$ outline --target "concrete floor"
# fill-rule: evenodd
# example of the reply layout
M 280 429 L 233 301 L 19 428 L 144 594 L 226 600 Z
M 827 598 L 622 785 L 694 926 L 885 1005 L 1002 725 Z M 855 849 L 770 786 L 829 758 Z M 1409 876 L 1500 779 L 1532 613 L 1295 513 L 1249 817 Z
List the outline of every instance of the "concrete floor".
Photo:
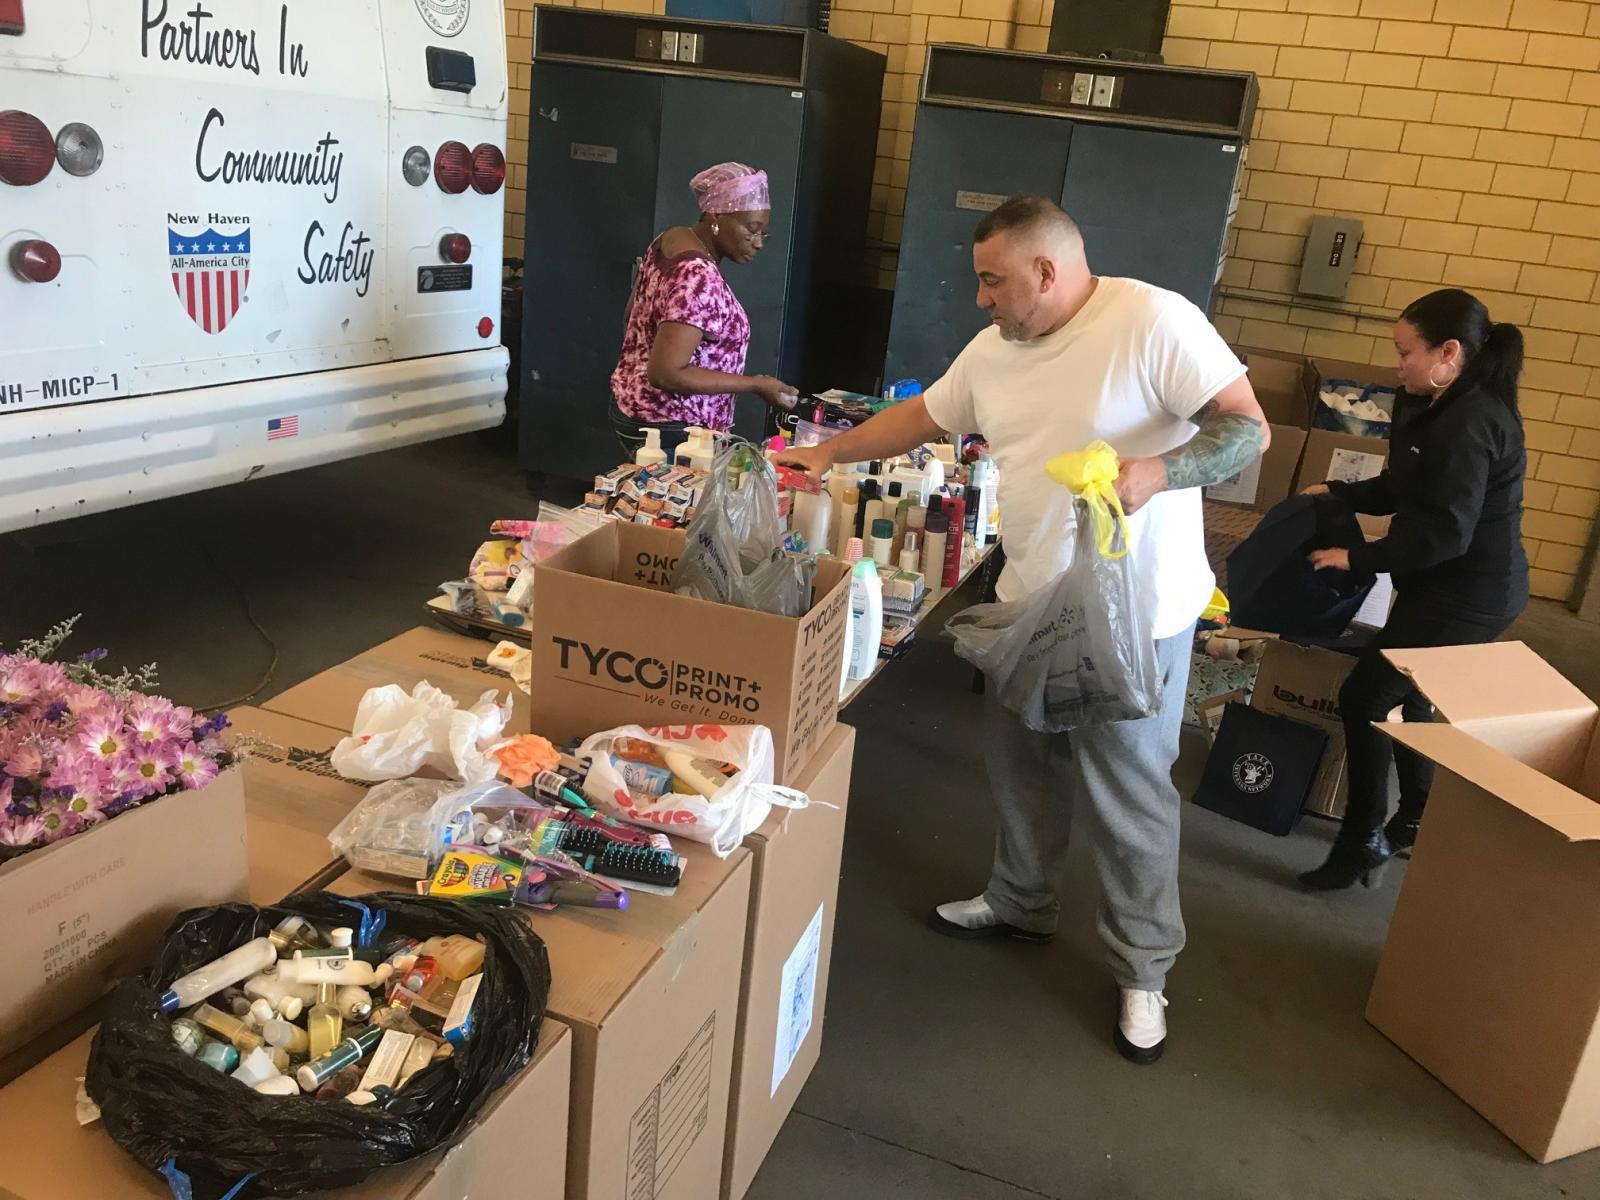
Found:
M 1404 864 L 1373 891 L 1309 897 L 1291 887 L 1294 872 L 1321 860 L 1333 826 L 1309 819 L 1289 839 L 1274 839 L 1194 807 L 1186 807 L 1183 885 L 1190 944 L 1169 983 L 1171 1040 L 1163 1063 L 1143 1070 L 1124 1063 L 1109 1045 L 1115 1000 L 1093 930 L 1094 891 L 1083 846 L 1075 847 L 1061 935 L 1051 948 L 955 943 L 926 932 L 921 920 L 930 903 L 975 894 L 985 879 L 991 832 L 968 668 L 927 637 L 910 658 L 885 674 L 847 716 L 860 729 L 823 1059 L 750 1195 L 756 1200 L 883 1200 L 1015 1200 L 1020 1197 L 1239 1200 L 1458 1200 L 1465 1197 L 1600 1199 L 1600 1159 L 1593 1153 L 1541 1168 L 1362 1021 L 1361 1012 Z M 419 607 L 439 580 L 458 575 L 491 518 L 526 515 L 529 500 L 503 436 L 487 435 L 408 450 L 151 505 L 21 537 L 0 537 L 0 646 L 82 609 L 78 649 L 108 644 L 119 661 L 160 660 L 166 691 L 189 704 L 229 703 L 256 687 L 272 656 L 245 605 L 279 646 L 268 696 L 423 620 Z M 1600 627 L 1582 625 L 1554 604 L 1537 604 L 1515 631 L 1593 695 L 1600 694 Z M 1188 747 L 1179 782 L 1195 778 L 1200 748 Z

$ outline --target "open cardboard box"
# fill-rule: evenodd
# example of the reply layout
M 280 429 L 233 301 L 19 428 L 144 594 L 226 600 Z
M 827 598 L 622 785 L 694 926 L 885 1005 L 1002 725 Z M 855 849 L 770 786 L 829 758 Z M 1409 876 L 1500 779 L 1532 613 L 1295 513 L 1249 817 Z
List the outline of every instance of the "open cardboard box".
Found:
M 7 968 L 0 980 L 0 1079 L 8 1079 L 66 1043 L 96 1018 L 83 1013 L 121 978 L 139 968 L 177 914 L 186 908 L 244 900 L 247 886 L 245 771 L 235 767 L 223 771 L 203 789 L 176 792 L 150 801 L 79 834 L 0 863 L 0 911 L 6 915 L 0 955 Z
M 532 1062 L 493 1096 L 455 1146 L 377 1172 L 361 1185 L 310 1193 L 314 1200 L 458 1200 L 515 1195 L 516 1200 L 560 1200 L 564 1191 L 564 1164 L 567 1136 L 567 1093 L 573 1042 L 564 1025 L 545 1021 Z M 88 1057 L 90 1037 L 87 1033 L 0 1092 L 0 1119 L 17 1149 L 0 1159 L 0 1195 L 9 1200 L 171 1200 L 174 1193 L 164 1180 L 146 1170 L 112 1140 L 99 1122 L 81 1127 L 75 1117 L 75 1099 Z M 297 1153 L 294 1146 L 284 1146 L 284 1154 Z
M 1434 703 L 1443 723 L 1379 725 L 1391 737 L 1440 765 L 1365 1013 L 1369 1021 L 1538 1161 L 1547 1163 L 1600 1145 L 1600 857 L 1600 709 L 1521 642 L 1386 652 Z
M 537 564 L 532 621 L 532 730 L 558 742 L 625 724 L 652 726 L 706 722 L 767 725 L 774 738 L 776 782 L 788 784 L 815 754 L 836 723 L 841 662 L 848 609 L 848 565 L 828 558 L 818 563 L 811 606 L 802 618 L 787 618 L 672 594 L 669 582 L 685 544 L 684 531 L 612 521 Z

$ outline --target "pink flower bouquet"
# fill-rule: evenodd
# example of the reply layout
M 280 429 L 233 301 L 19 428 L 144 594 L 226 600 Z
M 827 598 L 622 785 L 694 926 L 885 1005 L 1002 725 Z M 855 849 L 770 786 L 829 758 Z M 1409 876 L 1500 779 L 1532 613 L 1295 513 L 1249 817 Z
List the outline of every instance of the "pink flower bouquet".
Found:
M 110 677 L 96 667 L 108 652 L 97 649 L 69 662 L 53 662 L 54 652 L 70 632 L 76 618 L 55 627 L 44 639 L 23 642 L 15 653 L 0 652 L 0 856 L 7 857 L 56 842 L 166 793 L 202 788 L 234 760 L 220 738 L 229 721 L 224 713 L 209 717 L 139 689 L 155 686 L 154 666 Z

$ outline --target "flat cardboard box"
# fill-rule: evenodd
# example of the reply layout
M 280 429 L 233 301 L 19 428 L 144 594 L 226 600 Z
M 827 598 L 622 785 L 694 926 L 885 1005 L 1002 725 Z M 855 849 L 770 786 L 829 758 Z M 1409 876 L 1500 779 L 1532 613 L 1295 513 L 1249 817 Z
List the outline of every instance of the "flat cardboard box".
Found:
M 1207 501 L 1241 506 L 1263 514 L 1288 497 L 1297 474 L 1307 437 L 1303 429 L 1274 423 L 1270 426 L 1271 441 L 1267 451 L 1231 480 L 1204 488 L 1204 496 Z
M 247 890 L 245 779 L 241 769 L 226 769 L 203 789 L 170 794 L 128 811 L 85 832 L 0 863 L 0 911 L 5 914 L 5 932 L 0 937 L 0 960 L 7 964 L 0 985 L 0 1076 L 6 1078 L 66 1042 L 73 1016 L 100 999 L 119 979 L 142 966 L 178 913 L 186 908 L 243 900 Z M 43 1035 L 47 1046 L 28 1048 Z
M 518 1200 L 560 1200 L 563 1189 L 572 1040 L 564 1025 L 545 1021 L 533 1062 L 495 1095 L 455 1146 L 381 1171 L 359 1185 L 308 1194 L 320 1200 L 460 1200 L 515 1195 Z M 13 1200 L 171 1200 L 173 1193 L 163 1179 L 147 1171 L 108 1136 L 99 1122 L 81 1127 L 74 1116 L 76 1094 L 87 1061 L 91 1035 L 87 1033 L 0 1092 L 0 1114 L 21 1152 L 13 1151 L 0 1160 L 0 1196 Z
M 1365 1015 L 1371 1023 L 1535 1159 L 1545 1163 L 1600 1146 L 1600 897 L 1600 714 L 1591 700 L 1520 642 L 1387 652 L 1391 662 L 1410 675 L 1433 703 L 1444 723 L 1382 725 L 1388 735 L 1437 762 L 1439 769 L 1396 906 Z
M 1334 480 L 1354 482 L 1375 477 L 1382 471 L 1388 456 L 1388 441 L 1317 429 L 1309 432 L 1294 491 L 1299 491 L 1313 484 Z
M 744 842 L 754 855 L 751 899 L 721 1200 L 743 1198 L 820 1057 L 855 738 L 854 728 L 840 724 L 792 786 L 808 795 L 811 805 L 802 810 L 775 808 L 767 821 Z
M 685 531 L 613 522 L 591 533 L 537 565 L 532 620 L 533 730 L 558 742 L 624 724 L 655 726 L 701 722 L 765 724 L 774 736 L 776 782 L 789 783 L 817 751 L 837 720 L 839 678 L 848 605 L 848 566 L 827 558 L 818 564 L 812 606 L 802 618 L 789 618 L 673 595 L 669 581 L 685 544 Z
M 1345 741 L 1338 700 L 1340 689 L 1357 661 L 1353 656 L 1273 639 L 1265 648 L 1251 700 L 1251 707 L 1318 727 L 1327 732 L 1329 741 L 1306 803 L 1306 811 L 1337 818 L 1343 815 L 1345 804 L 1343 781 L 1345 757 Z
M 433 628 L 419 627 L 393 638 L 264 702 L 265 709 L 347 732 L 352 728 L 360 701 L 369 689 L 396 683 L 408 693 L 424 679 L 465 706 L 475 703 L 486 690 L 512 696 L 513 716 L 506 729 L 509 735 L 528 731 L 529 698 L 513 684 L 508 674 L 489 665 L 485 656 L 493 649 L 494 643 Z
M 667 898 L 632 890 L 627 911 L 574 908 L 529 912 L 528 920 L 547 945 L 553 980 L 548 1013 L 573 1031 L 573 1058 L 566 1200 L 707 1200 L 720 1190 L 751 881 L 751 854 L 742 847 L 721 861 L 705 846 L 680 840 L 675 847 L 690 860 L 676 895 Z M 330 889 L 350 896 L 404 885 L 354 872 L 341 876 Z
M 250 863 L 249 899 L 255 904 L 271 904 L 301 889 L 323 886 L 346 865 L 329 846 L 328 834 L 364 796 L 369 785 L 343 779 L 331 765 L 328 755 L 346 732 L 247 706 L 231 711 L 228 736 L 235 746 L 242 741 L 249 751 L 243 769 Z

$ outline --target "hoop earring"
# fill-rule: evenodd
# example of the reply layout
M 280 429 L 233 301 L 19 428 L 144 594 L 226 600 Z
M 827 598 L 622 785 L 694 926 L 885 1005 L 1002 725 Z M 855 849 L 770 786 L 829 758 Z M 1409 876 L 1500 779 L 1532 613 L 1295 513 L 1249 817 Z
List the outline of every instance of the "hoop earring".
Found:
M 1442 390 L 1455 381 L 1459 376 L 1459 370 L 1444 381 L 1436 381 L 1434 378 L 1434 369 L 1431 367 L 1428 376 L 1428 382 L 1431 387 L 1436 390 Z

